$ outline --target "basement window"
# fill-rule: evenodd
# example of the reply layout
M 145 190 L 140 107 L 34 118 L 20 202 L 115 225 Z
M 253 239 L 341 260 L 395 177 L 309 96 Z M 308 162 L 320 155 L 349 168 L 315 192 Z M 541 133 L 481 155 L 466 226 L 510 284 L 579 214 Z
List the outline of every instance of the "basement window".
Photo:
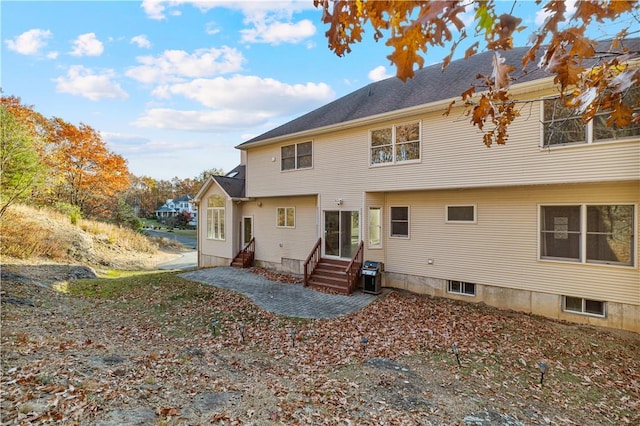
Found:
M 577 297 L 565 296 L 563 298 L 563 310 L 567 312 L 575 313 L 600 317 L 605 317 L 605 302 Z
M 448 280 L 448 286 L 447 290 L 449 293 L 470 296 L 476 296 L 476 284 L 474 283 L 462 282 L 464 281 Z

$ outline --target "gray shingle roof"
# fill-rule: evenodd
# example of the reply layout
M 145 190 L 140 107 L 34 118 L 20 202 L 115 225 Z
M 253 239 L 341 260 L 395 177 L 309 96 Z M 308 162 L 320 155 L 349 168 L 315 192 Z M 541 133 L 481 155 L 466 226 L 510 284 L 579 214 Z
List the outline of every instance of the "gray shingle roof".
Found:
M 478 74 L 491 75 L 493 51 L 478 54 L 466 59 L 452 61 L 443 73 L 440 63 L 416 71 L 415 77 L 404 82 L 395 77 L 372 83 L 317 109 L 242 143 L 237 147 L 242 148 L 253 143 L 279 137 L 368 117 L 453 98 L 459 98 L 462 93 L 474 84 L 482 82 L 476 78 Z M 513 83 L 521 83 L 551 76 L 538 68 L 536 63 L 529 63 L 526 70 L 512 73 L 518 79 Z M 506 64 L 514 65 L 519 71 L 523 55 L 528 51 L 528 46 L 501 52 Z M 640 49 L 640 39 L 630 39 L 624 44 L 633 49 Z M 608 44 L 603 43 L 597 51 L 603 51 Z M 540 58 L 539 53 L 535 58 Z
M 245 198 L 245 165 L 239 165 L 224 176 L 211 176 L 229 196 L 233 198 Z

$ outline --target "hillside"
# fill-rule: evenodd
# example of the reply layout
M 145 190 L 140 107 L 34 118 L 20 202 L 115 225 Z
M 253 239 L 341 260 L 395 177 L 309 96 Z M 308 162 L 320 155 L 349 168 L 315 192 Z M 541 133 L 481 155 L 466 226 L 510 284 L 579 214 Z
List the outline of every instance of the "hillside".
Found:
M 99 270 L 115 269 L 120 270 L 142 270 L 153 269 L 157 264 L 176 258 L 180 247 L 165 239 L 147 237 L 131 230 L 100 222 L 82 219 L 73 224 L 70 217 L 54 211 L 21 205 L 10 207 L 0 223 L 0 258 L 2 265 L 20 264 L 18 265 L 67 264 L 83 265 Z

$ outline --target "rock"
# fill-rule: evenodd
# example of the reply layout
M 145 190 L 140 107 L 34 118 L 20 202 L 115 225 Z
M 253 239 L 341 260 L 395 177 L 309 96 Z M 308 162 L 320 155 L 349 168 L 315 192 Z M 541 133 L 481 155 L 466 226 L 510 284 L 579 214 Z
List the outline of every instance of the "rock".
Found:
M 34 302 L 28 299 L 23 299 L 15 298 L 10 296 L 8 297 L 2 297 L 1 303 L 8 303 L 18 305 L 29 306 L 34 307 L 36 306 Z
M 157 425 L 157 416 L 155 412 L 149 408 L 141 407 L 130 410 L 114 410 L 108 413 L 107 420 L 95 422 L 96 426 L 115 426 L 128 425 L 132 426 Z

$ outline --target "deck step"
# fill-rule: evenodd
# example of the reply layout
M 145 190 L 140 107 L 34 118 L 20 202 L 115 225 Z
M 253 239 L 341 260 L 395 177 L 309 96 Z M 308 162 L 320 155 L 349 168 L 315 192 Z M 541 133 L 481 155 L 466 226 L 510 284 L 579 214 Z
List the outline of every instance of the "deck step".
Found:
M 251 253 L 243 253 L 241 252 L 234 258 L 230 265 L 230 266 L 238 268 L 245 268 L 249 266 L 252 266 L 250 265 L 252 258 L 252 257 Z
M 309 279 L 308 284 L 313 287 L 320 288 L 325 288 L 343 294 L 350 294 L 347 277 L 345 270 L 349 262 L 338 260 L 321 258 Z

